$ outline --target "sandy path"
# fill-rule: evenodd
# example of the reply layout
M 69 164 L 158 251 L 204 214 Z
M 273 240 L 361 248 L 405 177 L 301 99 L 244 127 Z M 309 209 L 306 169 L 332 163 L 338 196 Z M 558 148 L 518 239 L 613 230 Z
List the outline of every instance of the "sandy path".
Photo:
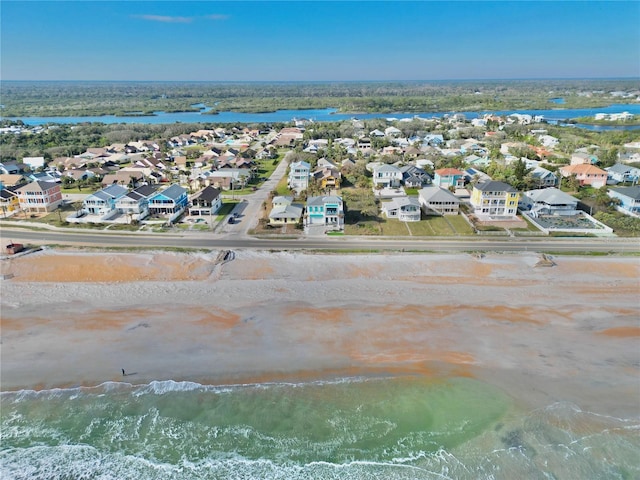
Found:
M 131 373 L 126 380 L 140 384 L 157 378 L 218 383 L 324 378 L 328 376 L 403 373 L 427 375 L 471 375 L 487 380 L 533 403 L 547 404 L 555 400 L 571 400 L 587 409 L 640 415 L 640 262 L 634 257 L 558 257 L 555 267 L 536 267 L 537 255 L 491 255 L 480 259 L 469 255 L 314 255 L 239 251 L 235 260 L 222 266 L 215 264 L 216 254 L 109 254 L 48 251 L 2 262 L 3 272 L 15 275 L 2 285 L 2 390 L 98 383 L 122 379 L 121 367 Z

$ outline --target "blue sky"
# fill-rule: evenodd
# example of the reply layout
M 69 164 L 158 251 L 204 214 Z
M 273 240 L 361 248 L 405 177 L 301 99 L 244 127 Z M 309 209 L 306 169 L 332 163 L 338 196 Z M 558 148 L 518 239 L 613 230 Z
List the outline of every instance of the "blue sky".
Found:
M 183 80 L 206 81 L 310 81 L 556 78 L 640 77 L 640 1 L 496 1 L 381 1 L 369 2 L 289 1 L 227 2 L 205 1 L 123 1 L 33 1 L 1 0 L 0 77 L 5 80 Z

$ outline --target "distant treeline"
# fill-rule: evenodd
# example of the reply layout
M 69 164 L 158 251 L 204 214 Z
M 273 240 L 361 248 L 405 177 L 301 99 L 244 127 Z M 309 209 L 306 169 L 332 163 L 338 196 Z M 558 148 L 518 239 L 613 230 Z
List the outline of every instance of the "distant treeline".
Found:
M 157 111 L 173 112 L 199 110 L 194 105 L 203 104 L 213 109 L 209 112 L 229 111 L 253 113 L 289 109 L 312 109 L 335 108 L 344 113 L 371 113 L 503 110 L 512 109 L 547 109 L 554 105 L 550 98 L 563 98 L 562 108 L 581 108 L 602 107 L 614 102 L 611 91 L 632 91 L 638 89 L 638 79 L 622 80 L 565 80 L 389 82 L 295 82 L 265 83 L 153 82 L 33 82 L 3 81 L 0 86 L 3 107 L 1 111 L 3 117 L 58 116 L 130 115 L 133 111 L 139 115 L 150 115 Z

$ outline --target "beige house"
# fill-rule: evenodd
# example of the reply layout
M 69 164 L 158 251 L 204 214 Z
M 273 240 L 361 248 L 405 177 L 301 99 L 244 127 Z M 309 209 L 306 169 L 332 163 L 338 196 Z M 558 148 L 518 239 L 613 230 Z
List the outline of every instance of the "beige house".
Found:
M 19 204 L 21 209 L 28 212 L 41 212 L 45 213 L 55 210 L 62 202 L 62 197 L 60 184 L 56 183 L 40 181 L 34 181 L 17 189 L 18 198 Z

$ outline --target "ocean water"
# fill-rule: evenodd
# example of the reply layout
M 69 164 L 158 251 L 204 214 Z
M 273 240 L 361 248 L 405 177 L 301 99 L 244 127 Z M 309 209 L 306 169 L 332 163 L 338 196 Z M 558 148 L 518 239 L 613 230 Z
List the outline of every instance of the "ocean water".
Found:
M 355 378 L 296 384 L 262 384 L 215 387 L 186 382 L 163 381 L 144 385 L 106 383 L 96 387 L 32 391 L 5 392 L 0 395 L 1 411 L 0 479 L 137 479 L 563 479 L 640 479 L 640 424 L 636 421 L 612 418 L 585 412 L 573 405 L 558 403 L 534 411 L 520 410 L 506 393 L 471 378 L 428 379 L 415 377 Z

